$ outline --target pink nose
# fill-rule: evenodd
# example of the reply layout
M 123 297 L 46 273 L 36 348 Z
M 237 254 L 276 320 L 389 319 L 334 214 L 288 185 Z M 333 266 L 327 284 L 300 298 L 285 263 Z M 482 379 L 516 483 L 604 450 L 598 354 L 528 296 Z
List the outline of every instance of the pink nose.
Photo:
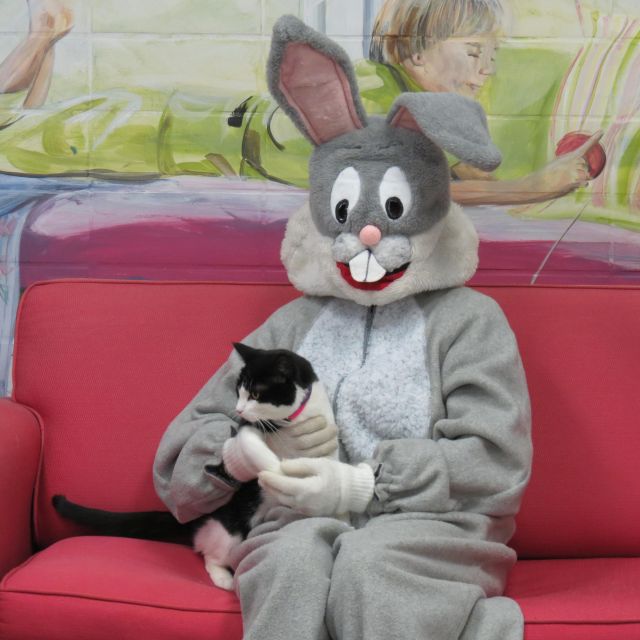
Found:
M 381 238 L 381 232 L 376 226 L 372 225 L 367 225 L 359 232 L 359 238 L 362 243 L 367 247 L 376 245 L 380 242 Z

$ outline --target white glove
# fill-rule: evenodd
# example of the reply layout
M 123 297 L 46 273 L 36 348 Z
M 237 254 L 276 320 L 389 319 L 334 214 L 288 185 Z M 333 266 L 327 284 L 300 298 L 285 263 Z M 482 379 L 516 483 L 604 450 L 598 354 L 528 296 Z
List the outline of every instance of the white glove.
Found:
M 256 478 L 261 471 L 268 470 L 278 472 L 280 463 L 279 458 L 269 448 L 264 440 L 264 435 L 255 427 L 243 426 L 235 437 L 227 439 L 223 445 L 222 454 L 225 469 L 232 477 L 241 482 L 246 482 Z
M 337 429 L 336 424 L 328 423 L 323 416 L 316 416 L 299 423 L 280 428 L 276 431 L 266 434 L 265 441 L 269 448 L 281 458 L 291 458 L 306 457 L 311 458 L 331 456 L 338 448 Z
M 374 483 L 374 473 L 370 466 L 365 463 L 353 466 L 326 458 L 299 458 L 281 461 L 279 473 L 268 470 L 261 472 L 258 477 L 260 485 L 265 492 L 282 504 L 308 516 L 329 516 L 342 515 L 349 512 L 360 513 L 365 511 L 373 495 Z

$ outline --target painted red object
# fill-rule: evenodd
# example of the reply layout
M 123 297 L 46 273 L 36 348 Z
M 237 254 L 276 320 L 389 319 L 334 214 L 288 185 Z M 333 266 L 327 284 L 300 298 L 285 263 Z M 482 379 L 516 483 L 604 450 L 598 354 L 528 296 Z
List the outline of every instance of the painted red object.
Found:
M 584 156 L 589 166 L 589 174 L 592 179 L 597 177 L 603 170 L 606 164 L 606 154 L 602 145 L 598 142 L 590 148 Z M 556 147 L 556 156 L 560 156 L 570 152 L 578 148 L 586 142 L 591 136 L 591 134 L 580 132 L 570 132 L 561 138 Z
M 242 632 L 238 601 L 233 594 L 213 587 L 200 558 L 187 547 L 167 543 L 77 535 L 88 532 L 60 519 L 51 508 L 51 494 L 64 492 L 79 502 L 122 511 L 164 508 L 155 494 L 150 470 L 157 445 L 167 425 L 230 354 L 232 340 L 239 340 L 297 294 L 289 285 L 94 281 L 51 281 L 30 287 L 21 300 L 15 342 L 13 400 L 0 403 L 0 496 L 4 496 L 8 517 L 0 518 L 0 555 L 16 566 L 0 584 L 0 636 L 4 640 L 43 638 L 50 640 L 136 640 L 147 637 L 162 640 L 240 640 Z M 637 339 L 640 287 L 494 286 L 477 288 L 500 303 L 517 337 L 531 395 L 534 451 L 533 470 L 512 543 L 519 555 L 506 592 L 519 603 L 525 616 L 525 640 L 640 640 L 640 475 L 638 471 L 640 396 L 637 392 L 637 364 L 640 359 L 640 343 Z M 26 511 L 33 508 L 35 545 L 43 550 L 19 564 L 31 546 L 15 543 L 28 535 Z M 10 497 L 8 487 L 20 493 Z

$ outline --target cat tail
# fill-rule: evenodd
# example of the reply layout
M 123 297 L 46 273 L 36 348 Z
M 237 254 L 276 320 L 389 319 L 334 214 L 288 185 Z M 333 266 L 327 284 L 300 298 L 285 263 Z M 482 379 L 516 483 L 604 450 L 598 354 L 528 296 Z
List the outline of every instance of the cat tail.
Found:
M 84 506 L 71 502 L 62 495 L 54 495 L 51 502 L 58 514 L 67 519 L 89 528 L 97 535 L 125 537 L 161 541 L 184 542 L 189 543 L 192 531 L 192 523 L 180 524 L 171 513 L 163 511 L 131 512 L 113 512 Z

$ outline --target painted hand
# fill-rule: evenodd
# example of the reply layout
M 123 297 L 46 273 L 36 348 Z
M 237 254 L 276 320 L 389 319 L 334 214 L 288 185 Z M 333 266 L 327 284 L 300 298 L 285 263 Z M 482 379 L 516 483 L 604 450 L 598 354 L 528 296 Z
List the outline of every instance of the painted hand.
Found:
M 280 458 L 292 458 L 303 457 L 312 458 L 329 456 L 337 450 L 338 445 L 336 424 L 328 423 L 322 416 L 317 416 L 291 426 L 282 428 L 275 432 L 266 434 L 265 441 L 271 450 Z
M 523 179 L 523 189 L 532 193 L 540 193 L 541 199 L 556 198 L 567 194 L 580 187 L 586 186 L 592 178 L 590 174 L 590 167 L 586 156 L 590 149 L 596 145 L 602 137 L 603 131 L 598 131 L 589 138 L 586 142 L 576 149 L 556 158 L 540 170 Z
M 265 471 L 261 472 L 258 477 L 260 485 L 266 493 L 282 504 L 308 516 L 331 516 L 342 515 L 350 512 L 361 513 L 365 511 L 373 495 L 374 483 L 374 473 L 368 464 L 353 466 L 326 458 L 299 458 L 291 460 L 285 460 L 281 463 L 279 472 Z
M 236 436 L 228 439 L 223 445 L 222 456 L 226 471 L 237 480 L 244 482 L 257 478 L 259 473 L 266 470 L 272 471 L 278 471 L 280 463 L 276 454 L 272 452 L 265 442 L 263 433 L 253 427 L 246 426 L 241 428 Z

